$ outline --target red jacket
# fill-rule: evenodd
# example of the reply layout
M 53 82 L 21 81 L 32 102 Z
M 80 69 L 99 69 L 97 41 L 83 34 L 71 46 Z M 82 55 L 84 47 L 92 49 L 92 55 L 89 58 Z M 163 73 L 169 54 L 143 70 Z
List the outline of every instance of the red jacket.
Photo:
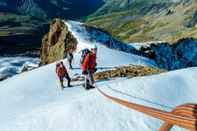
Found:
M 67 71 L 65 67 L 66 66 L 61 65 L 57 67 L 56 68 L 56 72 L 59 78 L 60 78 L 64 77 L 67 73 Z
M 82 65 L 82 70 L 85 71 L 89 70 L 94 72 L 96 64 L 96 54 L 94 53 L 90 53 L 86 55 L 84 61 Z

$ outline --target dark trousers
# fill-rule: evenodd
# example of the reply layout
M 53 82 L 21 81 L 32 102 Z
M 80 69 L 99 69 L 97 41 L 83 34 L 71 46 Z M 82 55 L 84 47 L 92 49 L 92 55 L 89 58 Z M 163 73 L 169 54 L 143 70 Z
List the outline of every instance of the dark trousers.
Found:
M 69 69 L 73 69 L 72 65 L 72 61 L 68 61 L 69 65 Z
M 68 65 L 69 65 L 69 69 L 73 69 L 72 64 L 73 59 L 67 59 Z
M 89 87 L 94 85 L 94 82 L 95 84 L 93 73 L 94 75 L 93 71 L 88 71 L 88 74 L 85 75 L 85 88 L 88 89 Z
M 69 75 L 66 74 L 64 77 L 59 77 L 62 89 L 63 87 L 64 89 L 63 81 L 65 77 L 67 80 L 67 87 L 70 87 L 71 77 L 70 79 Z

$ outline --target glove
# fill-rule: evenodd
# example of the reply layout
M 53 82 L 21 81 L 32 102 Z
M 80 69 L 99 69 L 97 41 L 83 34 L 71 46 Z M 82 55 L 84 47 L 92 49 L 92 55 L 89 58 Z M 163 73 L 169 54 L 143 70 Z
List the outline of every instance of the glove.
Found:
M 87 75 L 88 74 L 86 70 L 82 72 L 83 75 Z

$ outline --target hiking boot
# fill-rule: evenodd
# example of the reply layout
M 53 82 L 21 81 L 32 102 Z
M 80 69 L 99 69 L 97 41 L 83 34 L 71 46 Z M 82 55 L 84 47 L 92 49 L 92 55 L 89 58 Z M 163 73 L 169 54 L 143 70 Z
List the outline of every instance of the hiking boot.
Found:
M 65 87 L 62 83 L 61 86 L 62 91 Z
M 68 85 L 67 87 L 74 87 L 72 85 Z
M 81 85 L 87 90 L 89 90 L 90 89 L 89 84 L 85 85 L 86 84 Z

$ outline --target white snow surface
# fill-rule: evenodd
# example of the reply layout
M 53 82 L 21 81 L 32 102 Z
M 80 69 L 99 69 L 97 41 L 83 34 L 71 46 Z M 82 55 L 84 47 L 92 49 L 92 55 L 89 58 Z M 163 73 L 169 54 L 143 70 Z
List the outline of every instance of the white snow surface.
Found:
M 162 123 L 161 121 L 133 110 L 128 109 L 109 100 L 104 97 L 95 89 L 88 91 L 82 88 L 81 82 L 72 83 L 73 87 L 62 90 L 61 91 L 58 79 L 55 73 L 55 63 L 35 69 L 31 71 L 20 74 L 6 80 L 0 82 L 0 129 L 3 131 L 154 131 L 158 130 Z M 137 103 L 169 111 L 176 106 L 186 103 L 196 103 L 197 99 L 196 88 L 197 68 L 186 68 L 188 69 L 179 70 L 167 73 L 145 77 L 128 78 L 119 78 L 103 81 L 97 81 L 96 85 L 104 91 L 113 96 Z M 97 56 L 98 62 L 98 66 L 102 67 L 106 67 L 130 64 L 138 64 L 154 66 L 153 62 L 142 57 L 113 50 L 107 48 L 98 44 L 100 43 L 95 43 L 98 48 Z M 69 71 L 71 77 L 81 73 L 79 66 L 80 53 L 76 52 L 74 56 L 75 57 L 73 65 L 75 69 Z M 86 41 L 80 40 L 78 50 L 80 50 L 92 44 Z M 70 28 L 78 40 L 84 38 L 84 36 L 79 36 L 70 25 Z M 182 131 L 184 130 L 175 126 L 174 131 Z
M 147 59 L 147 58 L 131 54 L 115 50 L 108 48 L 103 45 L 99 43 L 94 43 L 89 40 L 91 36 L 90 37 L 88 33 L 85 28 L 84 26 L 83 28 L 83 23 L 72 21 L 69 21 L 65 22 L 74 36 L 78 39 L 77 52 L 79 53 L 75 53 L 79 56 L 76 58 L 80 58 L 79 54 L 80 55 L 81 55 L 79 52 L 85 48 L 91 49 L 92 48 L 97 47 L 97 61 L 98 67 L 104 66 L 111 67 L 123 65 L 133 64 L 137 65 L 156 66 L 153 60 Z M 105 35 L 102 36 L 105 37 Z

